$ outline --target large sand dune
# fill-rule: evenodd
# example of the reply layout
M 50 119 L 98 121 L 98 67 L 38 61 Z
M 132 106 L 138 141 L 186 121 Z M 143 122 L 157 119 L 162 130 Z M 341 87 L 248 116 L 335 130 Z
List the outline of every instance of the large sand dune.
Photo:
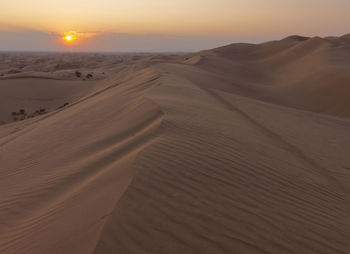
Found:
M 28 62 L 21 73 L 8 72 L 8 65 L 4 66 L 0 84 L 2 98 L 0 136 L 0 253 L 272 253 L 350 253 L 350 132 L 350 106 L 348 98 L 350 79 L 350 36 L 322 38 L 292 36 L 282 40 L 257 45 L 249 44 L 237 44 L 189 55 L 130 55 L 126 56 L 78 55 L 75 65 L 63 70 L 54 65 L 55 56 L 12 56 Z M 6 113 L 21 107 L 34 108 L 47 107 L 47 112 L 25 120 L 13 122 Z M 38 65 L 42 61 L 50 62 L 56 68 L 48 73 L 40 72 Z M 77 71 L 97 74 L 90 80 L 81 80 L 71 74 Z M 70 103 L 57 109 L 65 101 Z M 63 56 L 56 56 L 59 63 Z M 16 94 L 17 101 L 11 99 Z

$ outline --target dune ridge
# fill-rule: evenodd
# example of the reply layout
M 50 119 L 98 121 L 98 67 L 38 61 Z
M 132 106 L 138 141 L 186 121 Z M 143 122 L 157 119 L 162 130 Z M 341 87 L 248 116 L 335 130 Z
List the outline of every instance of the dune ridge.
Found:
M 45 114 L 21 121 L 7 122 L 0 127 L 0 253 L 246 253 L 350 253 L 350 159 L 347 153 L 350 147 L 350 105 L 347 99 L 349 88 L 349 41 L 346 35 L 341 37 L 313 38 L 293 36 L 281 40 L 259 44 L 235 44 L 191 54 L 118 56 L 76 55 L 74 62 L 85 59 L 81 72 L 107 73 L 87 82 L 72 76 L 77 69 L 56 70 L 47 76 L 58 76 L 59 80 L 45 80 L 49 83 L 38 84 L 34 91 L 40 91 L 39 100 L 51 97 L 45 104 L 50 110 Z M 34 79 L 8 79 L 0 80 L 0 89 L 9 92 L 18 85 L 18 105 L 25 102 L 30 94 L 23 87 Z M 44 62 L 54 66 L 65 63 L 61 56 L 31 57 L 34 66 L 22 67 L 31 72 Z M 38 107 L 37 101 L 31 101 L 27 106 Z M 66 101 L 70 104 L 60 108 L 55 107 Z
M 165 112 L 165 118 L 163 122 L 164 135 L 161 140 L 145 148 L 137 158 L 134 178 L 105 225 L 94 253 L 319 253 L 345 253 L 349 250 L 348 237 L 349 224 L 343 220 L 349 210 L 349 172 L 342 167 L 350 163 L 345 154 L 349 143 L 349 120 L 334 120 L 329 117 L 264 103 L 212 89 L 210 74 L 204 72 L 196 73 L 184 65 L 165 64 L 157 67 L 169 74 L 161 80 L 163 84 L 152 91 L 151 98 L 164 108 L 173 109 Z M 291 119 L 296 118 L 303 118 L 304 128 L 316 130 L 314 143 L 305 144 L 305 129 L 298 131 L 297 127 L 289 134 L 291 126 L 270 126 L 277 119 Z M 337 137 L 339 143 L 333 142 L 333 153 L 322 145 Z M 340 134 L 330 133 L 328 128 L 336 128 Z M 170 101 L 168 96 L 169 92 L 176 94 Z M 321 147 L 313 153 L 315 144 Z M 323 137 L 327 132 L 328 138 Z

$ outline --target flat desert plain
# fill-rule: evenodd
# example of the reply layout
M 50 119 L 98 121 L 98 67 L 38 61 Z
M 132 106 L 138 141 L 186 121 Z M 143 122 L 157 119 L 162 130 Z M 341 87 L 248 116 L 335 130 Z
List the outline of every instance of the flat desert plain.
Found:
M 226 253 L 273 254 L 350 253 L 350 34 L 341 37 L 311 38 L 296 36 L 261 44 L 234 44 L 219 48 L 188 54 L 135 54 L 1 53 L 0 60 L 0 253 L 44 253 L 115 253 L 170 254 L 190 253 L 207 254 Z

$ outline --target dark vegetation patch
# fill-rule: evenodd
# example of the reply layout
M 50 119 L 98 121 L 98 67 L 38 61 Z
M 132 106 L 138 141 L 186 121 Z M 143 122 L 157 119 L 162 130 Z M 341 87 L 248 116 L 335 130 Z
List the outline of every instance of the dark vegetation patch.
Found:
M 75 72 L 76 77 L 80 78 L 82 75 L 82 73 L 78 71 Z
M 29 118 L 33 118 L 33 117 L 47 113 L 46 109 L 45 108 L 41 108 L 35 111 L 36 112 L 28 113 L 24 110 L 26 109 L 20 109 L 17 113 L 17 111 L 12 112 L 11 114 L 13 118 L 14 121 L 24 120 Z

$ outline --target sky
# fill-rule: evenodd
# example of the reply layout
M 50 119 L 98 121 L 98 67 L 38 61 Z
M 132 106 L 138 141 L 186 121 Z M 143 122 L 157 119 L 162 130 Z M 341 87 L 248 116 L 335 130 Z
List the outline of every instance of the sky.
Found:
M 191 0 L 70 0 L 0 0 L 0 50 L 57 51 L 136 51 L 140 52 L 149 51 L 192 51 L 215 47 L 235 42 L 259 42 L 281 38 L 296 34 L 310 36 L 342 35 L 350 32 L 350 0 Z M 71 41 L 63 39 L 69 35 L 73 36 Z

